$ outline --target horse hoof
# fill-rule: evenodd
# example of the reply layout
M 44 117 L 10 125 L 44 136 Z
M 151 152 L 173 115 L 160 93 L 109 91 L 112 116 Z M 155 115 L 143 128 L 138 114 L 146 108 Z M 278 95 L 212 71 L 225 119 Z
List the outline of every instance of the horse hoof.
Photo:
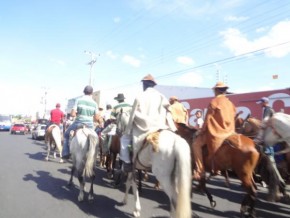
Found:
M 140 217 L 140 212 L 138 211 L 134 211 L 133 213 L 134 217 Z
M 61 163 L 64 163 L 64 160 L 62 159 L 61 158 L 59 162 Z
M 94 199 L 93 195 L 89 195 L 88 198 L 89 203 L 93 203 Z
M 211 207 L 214 208 L 216 207 L 216 201 L 211 201 L 213 202 L 210 202 Z
M 47 157 L 44 159 L 47 161 L 49 161 L 49 158 Z

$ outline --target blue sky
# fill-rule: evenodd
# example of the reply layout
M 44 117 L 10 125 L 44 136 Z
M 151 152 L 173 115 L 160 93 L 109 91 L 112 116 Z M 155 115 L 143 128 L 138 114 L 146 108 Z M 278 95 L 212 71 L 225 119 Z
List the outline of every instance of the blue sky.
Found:
M 44 109 L 43 98 L 47 90 L 47 108 L 53 108 L 56 102 L 61 102 L 64 110 L 66 99 L 81 95 L 83 89 L 89 82 L 91 68 L 87 64 L 92 58 L 83 51 L 90 51 L 96 54 L 96 62 L 92 70 L 92 81 L 94 89 L 106 93 L 107 103 L 115 103 L 112 98 L 122 91 L 130 101 L 141 91 L 140 79 L 150 72 L 160 85 L 170 85 L 200 87 L 211 87 L 217 82 L 217 75 L 230 86 L 230 91 L 238 93 L 285 88 L 289 88 L 290 74 L 290 1 L 262 0 L 161 0 L 157 1 L 149 0 L 45 0 L 10 0 L 0 2 L 0 22 L 1 26 L 0 43 L 0 65 L 1 85 L 0 89 L 1 113 L 31 114 Z M 272 75 L 278 75 L 278 79 L 273 79 Z

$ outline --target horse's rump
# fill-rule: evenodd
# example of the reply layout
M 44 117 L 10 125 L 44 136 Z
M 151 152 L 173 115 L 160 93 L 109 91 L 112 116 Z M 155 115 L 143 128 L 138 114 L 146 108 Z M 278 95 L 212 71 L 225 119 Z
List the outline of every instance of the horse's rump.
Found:
M 256 150 L 254 142 L 249 138 L 243 135 L 239 134 L 235 134 L 228 137 L 222 144 L 215 153 L 213 159 L 214 170 L 223 170 L 232 169 L 236 171 L 253 171 L 258 161 L 259 155 L 258 151 Z

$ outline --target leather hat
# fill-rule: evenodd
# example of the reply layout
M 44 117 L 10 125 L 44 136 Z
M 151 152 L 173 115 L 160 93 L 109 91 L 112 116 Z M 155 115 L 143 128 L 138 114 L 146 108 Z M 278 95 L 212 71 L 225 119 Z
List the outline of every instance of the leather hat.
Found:
M 154 79 L 152 75 L 150 74 L 146 75 L 141 81 L 143 82 L 144 81 L 152 81 L 156 86 L 157 84 Z
M 220 88 L 227 88 L 225 89 L 229 88 L 227 85 L 220 81 L 218 82 L 217 82 L 215 86 L 214 85 L 213 89 Z
M 119 93 L 114 99 L 118 101 L 120 100 L 124 100 L 125 98 L 123 94 L 124 93 Z

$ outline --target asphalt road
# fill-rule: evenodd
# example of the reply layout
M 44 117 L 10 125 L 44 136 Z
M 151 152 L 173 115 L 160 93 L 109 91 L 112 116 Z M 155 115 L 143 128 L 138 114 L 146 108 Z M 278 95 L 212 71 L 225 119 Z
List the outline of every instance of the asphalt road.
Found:
M 68 189 L 67 184 L 69 179 L 70 169 L 70 163 L 59 164 L 55 159 L 48 162 L 44 161 L 45 149 L 44 141 L 31 140 L 31 135 L 11 135 L 7 132 L 0 132 L 0 158 L 1 162 L 0 173 L 0 218 L 16 218 L 20 217 L 39 218 L 56 218 L 60 217 L 81 218 L 94 217 L 107 218 L 126 218 L 133 217 L 132 213 L 134 206 L 134 201 L 131 193 L 126 206 L 121 204 L 124 194 L 124 185 L 117 189 L 113 187 L 112 181 L 107 179 L 105 170 L 101 168 L 97 167 L 97 178 L 94 184 L 94 202 L 90 204 L 86 201 L 81 203 L 77 201 L 79 183 L 76 178 L 74 181 L 74 187 Z M 209 190 L 214 196 L 217 206 L 212 209 L 205 195 L 200 193 L 194 193 L 192 199 L 192 206 L 193 214 L 206 218 L 227 217 L 233 218 L 240 217 L 239 211 L 241 202 L 243 197 L 243 191 L 238 180 L 231 178 L 231 184 L 230 189 L 225 187 L 223 178 L 218 176 L 211 179 L 208 185 Z M 140 195 L 142 208 L 141 215 L 142 218 L 156 217 L 158 218 L 169 217 L 169 202 L 167 197 L 162 191 L 158 191 L 153 188 L 153 183 L 154 179 L 151 175 L 148 182 L 143 183 L 143 190 Z M 259 186 L 256 208 L 257 217 L 285 218 L 290 216 L 290 205 L 282 202 L 276 203 L 272 203 L 265 201 L 267 189 Z

